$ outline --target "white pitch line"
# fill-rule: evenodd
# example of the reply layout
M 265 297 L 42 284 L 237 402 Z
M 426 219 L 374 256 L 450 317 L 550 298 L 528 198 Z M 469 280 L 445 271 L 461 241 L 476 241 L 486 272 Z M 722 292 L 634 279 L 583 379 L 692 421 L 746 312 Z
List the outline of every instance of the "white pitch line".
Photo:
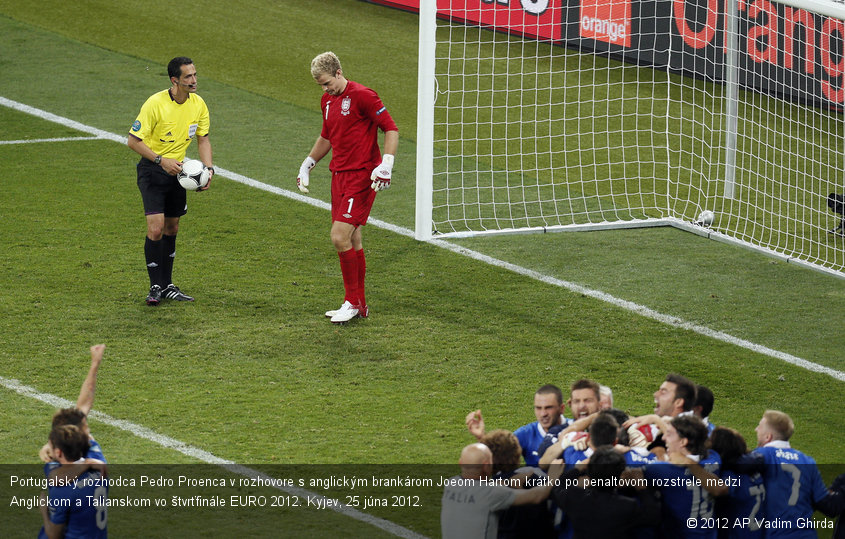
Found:
M 68 142 L 66 141 L 79 141 L 102 140 L 102 138 L 97 136 L 92 136 L 90 137 L 73 137 L 53 138 L 31 139 L 12 140 L 0 141 L 0 145 L 30 144 L 37 143 Z
M 444 240 L 431 239 L 428 243 L 488 264 L 555 286 L 602 301 L 670 326 L 686 330 L 780 360 L 807 370 L 828 375 L 840 381 L 845 381 L 845 373 L 774 349 L 669 315 L 663 314 L 648 307 L 570 282 L 550 276 L 504 261 L 489 256 Z M 110 133 L 0 96 L 0 104 L 26 113 L 116 142 L 125 143 L 126 137 Z M 215 172 L 234 181 L 326 210 L 330 209 L 330 205 L 326 202 L 291 191 L 267 184 L 220 167 L 215 167 Z M 375 226 L 410 238 L 414 237 L 414 231 L 371 217 L 368 222 Z
M 81 131 L 102 139 L 112 140 L 116 142 L 125 143 L 127 136 L 120 136 L 58 115 L 0 96 L 0 105 L 41 118 L 45 120 Z
M 250 478 L 261 478 L 266 485 L 289 494 L 328 502 L 329 498 L 302 488 L 280 485 L 276 479 L 264 473 L 222 458 L 178 440 L 158 433 L 138 424 L 116 418 L 104 413 L 92 410 L 89 417 L 165 447 L 205 463 L 217 465 L 237 474 Z M 335 500 L 325 506 L 341 514 L 377 527 L 399 537 L 411 539 L 426 539 L 425 537 L 394 523 L 354 509 Z M 38 400 L 56 408 L 66 408 L 75 406 L 75 402 L 47 393 L 40 392 L 34 388 L 23 384 L 16 380 L 0 376 L 0 384 L 20 395 Z
M 573 292 L 594 298 L 670 326 L 689 331 L 783 361 L 810 371 L 828 375 L 840 381 L 845 381 L 845 373 L 753 342 L 716 330 L 690 322 L 675 316 L 663 314 L 648 307 L 570 282 L 543 274 L 442 240 L 432 240 L 431 242 L 456 253 L 523 275 L 554 286 L 565 288 Z

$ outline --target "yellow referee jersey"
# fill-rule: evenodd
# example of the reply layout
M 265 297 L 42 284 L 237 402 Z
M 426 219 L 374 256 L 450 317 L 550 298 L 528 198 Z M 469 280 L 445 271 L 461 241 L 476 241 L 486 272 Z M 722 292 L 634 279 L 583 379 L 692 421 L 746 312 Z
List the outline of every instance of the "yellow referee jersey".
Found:
M 142 140 L 157 154 L 182 161 L 192 139 L 196 136 L 207 136 L 210 127 L 209 112 L 203 99 L 198 94 L 188 94 L 188 98 L 184 103 L 180 104 L 173 100 L 168 89 L 152 95 L 144 104 L 130 130 L 130 135 Z

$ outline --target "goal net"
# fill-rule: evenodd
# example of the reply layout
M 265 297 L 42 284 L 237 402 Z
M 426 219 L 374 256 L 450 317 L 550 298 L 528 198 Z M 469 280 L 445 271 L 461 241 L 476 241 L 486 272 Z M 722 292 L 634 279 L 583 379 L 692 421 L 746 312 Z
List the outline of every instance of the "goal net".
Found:
M 845 55 L 845 6 L 822 0 L 788 0 L 789 5 L 759 0 L 677 0 L 673 2 L 620 0 L 425 0 L 421 1 L 417 195 L 417 237 L 422 239 L 496 233 L 670 225 L 743 245 L 845 277 L 845 236 L 831 232 L 843 219 L 827 207 L 828 194 L 845 192 L 845 122 L 843 118 Z M 695 224 L 703 209 L 715 212 L 711 227 Z

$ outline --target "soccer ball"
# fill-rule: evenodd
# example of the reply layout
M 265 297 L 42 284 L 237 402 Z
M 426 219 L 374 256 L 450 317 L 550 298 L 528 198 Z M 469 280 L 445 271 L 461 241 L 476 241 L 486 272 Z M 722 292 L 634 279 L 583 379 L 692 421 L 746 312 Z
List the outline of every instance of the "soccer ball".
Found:
M 713 212 L 709 210 L 705 210 L 700 213 L 698 219 L 697 224 L 707 227 L 711 226 L 713 222 L 715 217 Z
M 182 166 L 182 170 L 177 174 L 177 178 L 181 186 L 188 191 L 197 191 L 205 187 L 209 181 L 209 172 L 201 161 L 192 159 L 185 159 Z

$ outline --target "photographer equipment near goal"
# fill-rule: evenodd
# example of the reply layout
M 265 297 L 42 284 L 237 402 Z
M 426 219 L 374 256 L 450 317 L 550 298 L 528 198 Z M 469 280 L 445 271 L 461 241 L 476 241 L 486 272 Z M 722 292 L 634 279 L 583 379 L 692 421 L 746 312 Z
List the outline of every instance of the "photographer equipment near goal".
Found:
M 845 128 L 842 109 L 845 104 L 845 5 L 829 0 L 792 0 L 776 3 L 765 0 L 520 0 L 421 0 L 420 37 L 416 235 L 419 239 L 517 232 L 672 226 L 753 249 L 845 278 L 845 237 L 832 231 L 842 218 L 828 211 L 828 194 L 845 191 Z M 698 217 L 713 211 L 709 227 Z

